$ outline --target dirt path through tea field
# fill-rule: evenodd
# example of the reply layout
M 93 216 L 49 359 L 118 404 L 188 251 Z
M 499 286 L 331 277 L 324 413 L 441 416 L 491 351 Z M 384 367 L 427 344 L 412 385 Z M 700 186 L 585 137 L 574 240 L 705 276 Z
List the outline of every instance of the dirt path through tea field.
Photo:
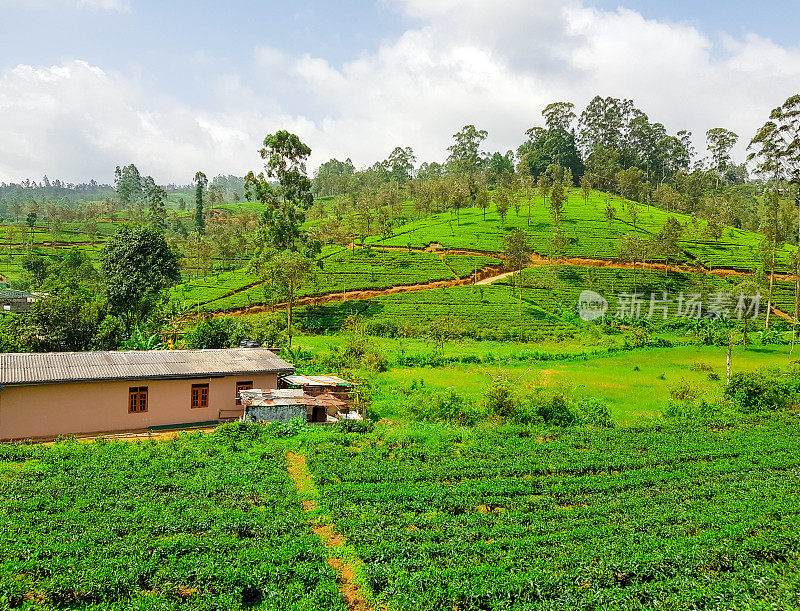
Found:
M 317 512 L 317 492 L 308 469 L 305 455 L 292 452 L 287 453 L 288 471 L 290 476 L 294 482 L 308 518 L 308 522 L 315 534 L 321 539 L 329 554 L 328 563 L 338 574 L 337 582 L 341 593 L 350 611 L 369 611 L 373 610 L 357 578 L 358 561 L 353 562 L 344 557 L 352 554 L 345 554 L 346 540 L 336 530 L 335 525 Z

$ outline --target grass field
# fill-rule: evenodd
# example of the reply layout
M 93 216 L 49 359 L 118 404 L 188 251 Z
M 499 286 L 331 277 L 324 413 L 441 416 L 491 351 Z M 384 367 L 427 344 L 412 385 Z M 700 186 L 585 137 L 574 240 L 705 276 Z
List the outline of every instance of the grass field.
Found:
M 649 422 L 662 416 L 671 406 L 671 392 L 678 387 L 689 387 L 698 398 L 713 403 L 721 401 L 726 377 L 726 347 L 689 344 L 691 337 L 663 335 L 674 343 L 687 342 L 673 347 L 623 350 L 624 337 L 620 335 L 590 335 L 585 333 L 559 343 L 518 343 L 466 340 L 446 343 L 442 355 L 434 342 L 422 339 L 371 338 L 377 350 L 388 359 L 388 371 L 370 375 L 376 398 L 372 408 L 376 416 L 407 423 L 411 419 L 404 406 L 405 393 L 413 382 L 436 392 L 452 387 L 469 400 L 479 402 L 492 382 L 492 376 L 503 375 L 517 381 L 521 388 L 540 386 L 561 390 L 574 400 L 593 398 L 607 406 L 612 417 L 618 424 L 628 426 Z M 735 346 L 732 355 L 733 371 L 750 371 L 766 367 L 786 367 L 790 361 L 789 347 L 757 344 L 757 334 L 752 334 L 750 347 Z M 295 345 L 308 352 L 308 362 L 325 354 L 343 341 L 339 336 L 302 336 L 295 339 Z

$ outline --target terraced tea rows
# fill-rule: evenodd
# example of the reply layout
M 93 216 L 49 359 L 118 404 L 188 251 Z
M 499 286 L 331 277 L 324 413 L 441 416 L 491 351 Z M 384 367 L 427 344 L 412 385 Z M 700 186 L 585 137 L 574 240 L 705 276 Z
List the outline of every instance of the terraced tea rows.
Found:
M 348 292 L 370 289 L 383 289 L 396 286 L 422 284 L 434 281 L 454 279 L 456 275 L 469 276 L 474 270 L 501 263 L 497 258 L 463 255 L 453 255 L 444 259 L 434 253 L 365 249 L 354 250 L 344 250 L 321 260 L 322 267 L 315 276 L 315 280 L 301 289 L 298 296 L 317 295 L 340 292 L 344 295 Z M 270 302 L 263 285 L 259 284 L 229 296 L 211 300 L 203 308 L 210 311 L 221 311 Z
M 572 190 L 564 207 L 561 224 L 567 243 L 557 254 L 553 249 L 553 223 L 548 204 L 540 197 L 525 199 L 517 212 L 512 206 L 502 222 L 494 206 L 490 206 L 485 214 L 480 208 L 468 208 L 459 212 L 460 222 L 452 212 L 433 214 L 424 219 L 411 222 L 397 229 L 395 235 L 389 238 L 373 237 L 370 242 L 392 246 L 424 248 L 433 242 L 451 248 L 502 252 L 504 236 L 515 228 L 528 232 L 534 249 L 538 254 L 614 259 L 619 256 L 619 240 L 622 235 L 635 233 L 646 239 L 656 234 L 672 215 L 686 227 L 678 244 L 685 253 L 677 257 L 678 261 L 689 262 L 695 260 L 707 267 L 726 267 L 752 271 L 762 256 L 760 247 L 764 236 L 727 226 L 717 240 L 706 235 L 706 223 L 678 213 L 672 213 L 647 205 L 637 204 L 600 192 L 593 192 L 586 203 L 578 190 Z M 794 247 L 784 246 L 777 254 L 778 269 L 789 271 Z M 613 219 L 608 219 L 606 208 L 614 208 Z M 661 255 L 653 254 L 649 260 L 660 261 Z M 528 201 L 532 202 L 528 212 Z
M 364 562 L 372 590 L 394 610 L 486 609 L 796 608 L 800 603 L 800 489 L 800 419 L 796 415 L 730 429 L 663 427 L 606 431 L 582 430 L 534 433 L 515 430 L 482 430 L 476 434 L 415 431 L 363 440 L 351 448 L 347 440 L 317 444 L 309 460 L 324 506 Z
M 258 439 L 259 433 L 242 436 L 232 424 L 211 435 L 196 434 L 164 442 L 62 443 L 52 446 L 0 446 L 0 608 L 163 609 L 193 608 L 198 609 L 344 609 L 322 546 L 307 525 L 293 485 L 288 476 L 283 452 Z

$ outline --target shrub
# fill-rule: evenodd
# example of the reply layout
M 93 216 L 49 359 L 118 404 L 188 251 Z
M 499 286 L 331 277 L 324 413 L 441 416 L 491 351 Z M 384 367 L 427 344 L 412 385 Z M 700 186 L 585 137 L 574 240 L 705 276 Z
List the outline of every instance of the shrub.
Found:
M 186 334 L 186 348 L 191 349 L 227 348 L 232 346 L 232 336 L 233 328 L 232 319 L 225 317 L 221 317 L 202 321 L 193 329 Z
M 94 350 L 117 350 L 123 341 L 124 335 L 124 325 L 121 318 L 108 315 L 101 321 L 97 332 L 92 341 Z
M 732 399 L 746 412 L 752 412 L 782 409 L 791 405 L 797 400 L 800 389 L 800 381 L 795 372 L 783 373 L 775 369 L 762 369 L 750 372 L 740 372 L 733 374 L 730 381 L 725 390 L 725 394 Z
M 335 426 L 344 433 L 358 433 L 362 434 L 367 433 L 371 433 L 375 427 L 375 423 L 369 420 L 342 420 Z
M 388 359 L 383 353 L 373 350 L 364 355 L 362 362 L 365 368 L 373 372 L 385 372 L 388 368 Z
M 250 339 L 264 347 L 282 346 L 285 342 L 285 331 L 278 317 L 273 315 L 268 317 L 259 317 L 253 320 L 241 320 L 231 317 L 219 317 L 202 321 L 186 335 L 186 348 L 191 349 L 216 348 L 229 348 L 238 346 L 243 339 Z
M 571 409 L 563 392 L 550 390 L 545 388 L 536 387 L 521 400 L 518 408 L 510 419 L 514 422 L 520 424 L 543 424 L 555 426 L 569 426 L 578 423 L 578 419 Z
M 507 378 L 497 378 L 484 390 L 484 399 L 482 404 L 489 413 L 502 418 L 508 418 L 516 413 L 520 405 L 519 399 L 511 381 Z
M 473 425 L 485 418 L 485 414 L 482 410 L 451 387 L 443 391 L 433 392 L 423 388 L 412 392 L 407 401 L 408 410 L 417 420 L 425 422 L 444 422 L 469 426 Z
M 576 416 L 582 423 L 587 425 L 608 428 L 613 428 L 615 424 L 611 416 L 606 404 L 595 398 L 587 398 L 581 400 L 574 404 L 572 409 Z
M 675 401 L 691 401 L 697 398 L 703 392 L 700 387 L 687 381 L 684 379 L 676 386 L 670 388 L 670 398 Z
M 773 329 L 763 331 L 758 334 L 761 345 L 787 345 L 791 342 L 783 333 Z
M 267 434 L 273 437 L 280 438 L 294 437 L 309 428 L 305 418 L 295 418 L 287 422 L 273 422 L 262 425 L 254 425 L 257 426 L 262 426 Z

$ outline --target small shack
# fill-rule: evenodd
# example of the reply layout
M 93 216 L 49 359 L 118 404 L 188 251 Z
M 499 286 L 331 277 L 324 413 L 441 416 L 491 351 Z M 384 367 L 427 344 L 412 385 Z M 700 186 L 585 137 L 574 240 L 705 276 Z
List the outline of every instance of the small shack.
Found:
M 303 391 L 298 389 L 248 389 L 239 391 L 239 397 L 245 411 L 245 415 L 256 422 L 288 422 L 297 418 L 306 418 L 307 407 Z
M 308 422 L 325 422 L 332 418 L 334 422 L 343 419 L 362 419 L 359 408 L 359 396 L 355 388 L 357 384 L 333 375 L 313 375 L 291 374 L 282 376 L 279 380 L 279 387 L 289 389 L 299 389 L 316 400 L 309 406 L 308 415 Z
M 32 304 L 39 300 L 41 296 L 37 294 L 5 287 L 0 287 L 0 313 L 11 313 L 24 312 L 30 309 Z
M 362 420 L 362 416 L 354 407 L 354 403 L 351 397 L 342 398 L 329 392 L 313 394 L 301 388 L 282 388 L 280 389 L 244 389 L 239 392 L 239 397 L 247 416 L 254 421 L 275 422 L 284 422 L 300 417 L 311 423 L 333 423 L 343 420 Z

